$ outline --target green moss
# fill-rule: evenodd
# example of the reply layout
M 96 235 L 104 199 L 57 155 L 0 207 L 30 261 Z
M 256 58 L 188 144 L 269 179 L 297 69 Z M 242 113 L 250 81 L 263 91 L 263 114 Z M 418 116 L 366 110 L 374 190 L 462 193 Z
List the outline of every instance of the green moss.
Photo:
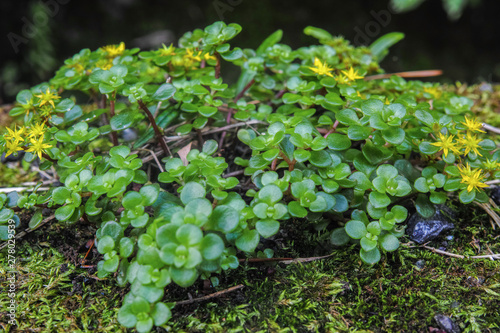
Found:
M 191 332 L 423 332 L 437 325 L 433 318 L 438 313 L 449 316 L 460 325 L 464 332 L 494 332 L 500 330 L 498 307 L 500 300 L 500 265 L 498 261 L 454 258 L 433 253 L 427 249 L 403 247 L 394 253 L 388 255 L 377 265 L 370 267 L 360 261 L 356 246 L 332 249 L 326 243 L 328 232 L 311 229 L 299 233 L 299 225 L 294 223 L 283 230 L 288 239 L 276 239 L 283 249 L 277 250 L 276 257 L 307 257 L 331 252 L 333 256 L 327 259 L 301 264 L 244 264 L 237 270 L 220 275 L 220 290 L 239 284 L 246 286 L 242 289 L 208 301 L 175 307 L 173 319 L 157 331 Z M 115 314 L 124 294 L 112 279 L 105 281 L 97 280 L 85 270 L 68 264 L 62 254 L 51 248 L 24 243 L 18 246 L 19 269 L 17 296 L 19 330 L 36 329 L 48 332 L 70 331 L 123 332 L 117 322 Z M 483 211 L 466 207 L 460 213 L 453 235 L 455 240 L 449 241 L 447 251 L 458 254 L 473 255 L 488 253 L 488 248 L 494 253 L 500 253 L 500 244 Z M 173 286 L 167 288 L 165 301 L 174 301 L 188 298 L 188 290 L 195 298 L 202 295 L 199 286 L 186 290 Z M 421 259 L 426 262 L 421 270 L 414 264 Z M 0 258 L 0 266 L 5 267 L 5 258 Z M 428 246 L 440 247 L 440 240 Z M 2 308 L 7 300 L 2 292 Z M 2 274 L 2 285 L 6 281 Z

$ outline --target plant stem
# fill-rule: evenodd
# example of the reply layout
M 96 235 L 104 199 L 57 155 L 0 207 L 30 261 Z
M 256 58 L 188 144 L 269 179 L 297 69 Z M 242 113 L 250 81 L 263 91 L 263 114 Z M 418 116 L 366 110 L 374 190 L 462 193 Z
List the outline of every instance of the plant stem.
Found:
M 115 113 L 115 101 L 116 91 L 112 93 L 114 94 L 110 100 L 110 116 L 111 118 L 114 117 Z M 116 131 L 112 131 L 111 134 L 111 136 L 112 142 L 114 146 L 118 146 L 118 139 Z
M 165 154 L 172 156 L 172 154 L 170 150 L 164 140 L 163 136 L 160 131 L 152 114 L 145 104 L 144 104 L 142 100 L 138 100 L 138 103 L 140 107 L 147 115 L 151 124 L 152 125 L 156 135 L 157 139 L 159 142 Z
M 214 52 L 214 56 L 216 57 L 217 62 L 215 66 L 215 77 L 216 79 L 220 78 L 221 67 L 220 54 L 218 52 Z
M 239 99 L 241 99 L 247 90 L 255 83 L 255 79 L 252 79 L 237 95 L 234 100 L 235 104 Z M 219 150 L 222 149 L 222 148 L 226 134 L 226 131 L 224 131 L 221 136 L 221 138 L 219 142 Z M 227 125 L 231 122 L 233 111 L 232 107 L 227 115 L 226 120 Z

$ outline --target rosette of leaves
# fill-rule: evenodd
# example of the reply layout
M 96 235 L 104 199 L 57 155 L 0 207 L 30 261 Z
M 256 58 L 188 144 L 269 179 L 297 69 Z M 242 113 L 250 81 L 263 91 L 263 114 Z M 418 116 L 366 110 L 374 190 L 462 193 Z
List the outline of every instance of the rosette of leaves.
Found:
M 11 227 L 11 229 L 20 226 L 20 220 L 18 216 L 14 212 L 13 208 L 17 206 L 18 195 L 17 192 L 11 192 L 7 194 L 0 192 L 0 240 L 9 240 L 9 225 L 12 225 L 8 222 L 13 219 L 14 223 Z M 40 211 L 39 216 L 31 219 L 37 222 L 38 218 L 41 220 L 41 213 Z M 36 227 L 36 223 L 30 222 L 30 227 Z

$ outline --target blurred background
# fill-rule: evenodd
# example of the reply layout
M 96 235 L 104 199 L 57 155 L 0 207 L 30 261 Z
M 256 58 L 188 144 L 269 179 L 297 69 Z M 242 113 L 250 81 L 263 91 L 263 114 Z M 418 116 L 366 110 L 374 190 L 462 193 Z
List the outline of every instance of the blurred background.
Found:
M 242 25 L 244 31 L 231 42 L 233 46 L 256 48 L 262 40 L 277 29 L 284 30 L 283 42 L 295 48 L 317 42 L 301 32 L 308 25 L 320 27 L 335 35 L 341 35 L 356 45 L 369 44 L 385 33 L 396 31 L 405 33 L 406 38 L 390 49 L 390 55 L 383 60 L 382 67 L 388 72 L 434 69 L 442 69 L 445 75 L 431 80 L 443 82 L 454 82 L 458 80 L 467 83 L 498 82 L 500 78 L 500 1 L 482 0 L 365 0 L 339 1 L 318 0 L 309 2 L 301 0 L 217 0 L 201 1 L 187 0 L 179 1 L 151 0 L 147 1 L 133 0 L 13 0 L 0 2 L 0 25 L 2 33 L 0 52 L 0 104 L 11 103 L 19 91 L 49 79 L 65 59 L 85 48 L 95 49 L 108 44 L 116 44 L 124 40 L 127 47 L 154 48 L 177 41 L 185 32 L 208 25 L 218 20 Z

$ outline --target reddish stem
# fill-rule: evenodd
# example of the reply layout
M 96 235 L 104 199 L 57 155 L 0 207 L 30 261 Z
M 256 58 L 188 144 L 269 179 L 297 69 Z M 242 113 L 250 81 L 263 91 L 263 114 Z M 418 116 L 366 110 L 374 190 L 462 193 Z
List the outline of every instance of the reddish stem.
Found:
M 335 132 L 337 127 L 339 123 L 339 122 L 340 121 L 336 120 L 333 125 L 331 129 L 327 132 L 326 133 L 324 136 L 324 138 L 327 138 L 330 134 Z
M 220 78 L 221 66 L 220 56 L 218 52 L 214 52 L 214 56 L 216 57 L 216 62 L 217 60 L 215 67 L 215 77 L 216 79 Z
M 115 100 L 116 90 L 113 94 L 113 96 L 110 100 L 110 114 L 111 118 L 114 117 L 115 113 Z M 116 131 L 112 131 L 111 134 L 111 136 L 112 142 L 114 146 L 118 146 L 118 139 Z
M 152 114 L 145 104 L 144 104 L 142 100 L 138 100 L 138 103 L 140 107 L 147 115 L 151 124 L 152 125 L 156 135 L 157 139 L 159 142 L 165 154 L 172 156 L 172 154 L 170 150 L 164 140 L 163 136 L 160 131 Z

